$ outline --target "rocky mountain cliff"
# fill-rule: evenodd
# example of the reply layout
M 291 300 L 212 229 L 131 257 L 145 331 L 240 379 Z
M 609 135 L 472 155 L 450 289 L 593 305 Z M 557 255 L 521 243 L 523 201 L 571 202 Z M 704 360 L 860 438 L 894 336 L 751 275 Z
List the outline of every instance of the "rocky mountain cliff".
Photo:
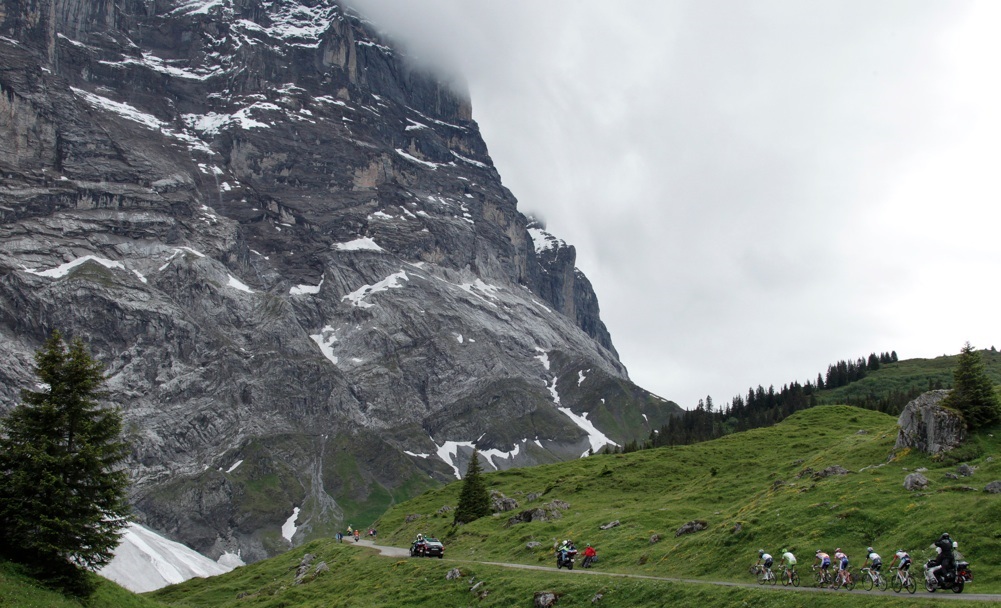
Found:
M 648 435 L 679 408 L 631 384 L 599 315 L 596 295 L 575 265 L 575 250 L 523 216 L 496 172 L 472 116 L 469 98 L 411 63 L 360 16 L 328 0 L 6 0 L 0 18 L 0 410 L 10 408 L 32 379 L 32 354 L 54 328 L 82 338 L 107 368 L 111 402 L 123 409 L 133 446 L 134 503 L 141 522 L 214 558 L 229 550 L 251 562 L 347 524 L 367 525 L 391 503 L 460 475 L 474 445 L 496 469 L 575 458 L 591 449 Z

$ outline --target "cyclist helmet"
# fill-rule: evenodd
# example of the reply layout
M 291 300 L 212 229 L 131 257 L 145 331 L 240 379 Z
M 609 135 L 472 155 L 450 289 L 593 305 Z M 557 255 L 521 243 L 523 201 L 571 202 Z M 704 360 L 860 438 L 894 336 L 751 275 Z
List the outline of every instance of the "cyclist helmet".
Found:
M 785 553 L 789 551 L 785 548 L 784 548 L 780 551 L 783 553 Z
M 840 553 L 842 551 L 841 548 L 836 548 L 835 551 L 835 553 Z
M 866 553 L 873 553 L 874 551 L 873 547 L 869 546 L 871 547 L 867 547 L 866 551 L 868 552 Z
M 943 533 L 940 538 L 940 540 L 948 540 L 950 539 L 950 535 L 947 533 Z
M 820 554 L 822 551 L 823 550 L 820 549 L 816 550 L 816 554 Z
M 764 551 L 763 549 L 759 549 L 758 553 L 759 557 L 764 555 Z
M 898 553 L 905 553 L 904 549 L 898 549 Z

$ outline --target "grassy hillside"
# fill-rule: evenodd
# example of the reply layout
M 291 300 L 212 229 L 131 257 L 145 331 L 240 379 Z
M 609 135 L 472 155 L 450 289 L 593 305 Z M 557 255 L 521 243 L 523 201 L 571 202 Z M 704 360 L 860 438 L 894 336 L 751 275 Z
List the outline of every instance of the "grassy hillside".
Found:
M 323 539 L 281 556 L 240 568 L 228 574 L 205 580 L 198 579 L 153 593 L 154 597 L 168 606 L 228 608 L 233 607 L 274 608 L 380 607 L 477 606 L 485 608 L 520 606 L 530 607 L 535 591 L 552 591 L 560 596 L 558 607 L 628 606 L 634 608 L 658 608 L 668 605 L 799 607 L 807 601 L 816 608 L 844 608 L 845 593 L 791 593 L 778 589 L 739 588 L 593 576 L 585 572 L 543 572 L 512 569 L 434 559 L 394 559 L 375 556 L 367 550 Z M 850 605 L 866 608 L 940 605 L 927 596 L 865 595 L 855 592 Z M 299 585 L 294 582 L 297 568 L 306 552 L 315 556 L 307 575 Z M 447 571 L 459 566 L 463 577 L 446 581 Z M 321 561 L 329 570 L 313 574 Z M 974 606 L 972 602 L 959 602 L 948 606 Z M 481 582 L 473 593 L 470 588 Z
M 20 568 L 10 563 L 0 561 L 0 607 L 33 608 L 162 608 L 162 604 L 151 598 L 134 594 L 112 582 L 94 575 L 98 582 L 96 591 L 91 597 L 84 600 L 67 596 L 42 586 L 38 582 L 22 573 Z
M 947 459 L 935 460 L 918 453 L 899 454 L 887 463 L 896 435 L 896 418 L 876 412 L 843 406 L 822 406 L 797 413 L 776 426 L 732 435 L 706 443 L 648 450 L 622 455 L 597 455 L 580 461 L 487 474 L 487 486 L 519 501 L 521 509 L 538 507 L 557 499 L 572 505 L 557 521 L 508 524 L 510 513 L 482 519 L 452 531 L 450 513 L 438 513 L 444 505 L 455 506 L 460 485 L 456 483 L 427 493 L 384 514 L 379 528 L 384 540 L 403 546 L 418 532 L 445 537 L 448 557 L 549 565 L 552 561 L 550 546 L 562 537 L 597 546 L 603 571 L 747 581 L 746 569 L 760 547 L 774 553 L 787 546 L 809 565 L 816 549 L 841 547 L 859 564 L 869 543 L 886 556 L 903 546 L 919 560 L 931 555 L 928 546 L 941 532 L 949 530 L 973 565 L 977 577 L 972 591 L 1001 591 L 1001 570 L 995 557 L 1001 553 L 1001 496 L 982 493 L 985 484 L 1001 478 L 998 441 L 986 434 Z M 902 487 L 904 476 L 922 466 L 931 482 L 928 491 L 913 494 Z M 955 470 L 958 459 L 979 467 L 974 477 L 949 481 L 944 474 Z M 675 538 L 675 532 L 684 522 L 706 520 L 708 530 Z M 810 473 L 837 464 L 851 471 L 848 475 L 815 479 Z M 622 525 L 603 531 L 599 526 L 618 519 Z M 525 548 L 530 540 L 543 543 L 535 550 Z
M 887 557 L 900 546 L 909 549 L 919 562 L 932 554 L 927 545 L 943 531 L 950 531 L 972 563 L 976 577 L 968 592 L 1001 592 L 1001 496 L 982 493 L 984 484 L 1001 478 L 1000 439 L 985 433 L 954 455 L 936 460 L 913 452 L 891 455 L 896 433 L 895 418 L 876 412 L 843 406 L 821 406 L 797 413 L 776 426 L 732 435 L 716 441 L 616 455 L 597 455 L 578 461 L 486 474 L 487 486 L 519 501 L 520 510 L 482 519 L 453 531 L 450 512 L 441 507 L 456 505 L 459 482 L 433 490 L 386 512 L 378 523 L 382 543 L 406 546 L 419 531 L 446 539 L 446 560 L 382 558 L 364 549 L 326 539 L 212 579 L 197 579 L 143 596 L 133 596 L 108 582 L 87 606 L 267 607 L 352 606 L 529 606 L 536 590 L 558 592 L 561 606 L 662 606 L 668 603 L 767 606 L 843 606 L 845 593 L 796 593 L 777 590 L 595 576 L 592 571 L 554 572 L 508 569 L 471 562 L 475 560 L 552 566 L 551 544 L 562 537 L 597 546 L 601 560 L 596 571 L 639 575 L 750 582 L 746 569 L 760 547 L 774 553 L 786 546 L 798 554 L 806 572 L 815 549 L 843 547 L 858 566 L 865 545 L 872 544 Z M 74 607 L 82 605 L 34 586 L 7 564 L 0 568 L 0 605 Z M 852 594 L 851 606 L 930 606 L 933 598 L 922 591 L 914 596 Z M 508 518 L 524 509 L 542 507 L 558 499 L 571 505 L 554 521 L 510 524 Z M 922 466 L 932 483 L 926 492 L 912 493 L 902 487 L 903 476 Z M 972 477 L 952 480 L 945 477 L 961 460 L 979 468 Z M 676 537 L 680 525 L 695 519 L 707 521 L 707 530 Z M 816 478 L 811 474 L 835 464 L 852 471 L 847 475 Z M 302 581 L 296 584 L 296 570 L 306 552 L 315 556 Z M 447 582 L 445 573 L 456 566 L 462 569 L 462 578 Z M 598 527 L 615 519 L 622 524 L 604 531 Z M 531 540 L 543 543 L 536 549 L 525 547 Z M 471 594 L 470 586 L 482 580 L 484 584 Z

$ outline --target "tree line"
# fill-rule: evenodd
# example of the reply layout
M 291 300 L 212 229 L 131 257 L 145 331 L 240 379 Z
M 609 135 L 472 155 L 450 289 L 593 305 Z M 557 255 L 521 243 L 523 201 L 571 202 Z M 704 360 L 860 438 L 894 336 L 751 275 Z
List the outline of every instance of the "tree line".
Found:
M 681 412 L 659 428 L 652 431 L 648 439 L 642 442 L 632 441 L 618 448 L 606 446 L 605 451 L 628 452 L 646 448 L 688 444 L 715 439 L 727 434 L 774 425 L 795 412 L 821 404 L 818 398 L 818 391 L 838 388 L 861 380 L 871 371 L 879 370 L 882 365 L 898 362 L 896 350 L 850 360 L 842 360 L 828 366 L 826 372 L 817 373 L 816 381 L 799 382 L 794 381 L 777 389 L 773 385 L 766 388 L 760 385 L 749 389 L 746 395 L 737 395 L 724 405 L 717 406 L 710 395 L 699 401 L 695 409 Z M 923 390 L 896 392 L 886 397 L 849 400 L 847 404 L 897 414 L 903 406 Z

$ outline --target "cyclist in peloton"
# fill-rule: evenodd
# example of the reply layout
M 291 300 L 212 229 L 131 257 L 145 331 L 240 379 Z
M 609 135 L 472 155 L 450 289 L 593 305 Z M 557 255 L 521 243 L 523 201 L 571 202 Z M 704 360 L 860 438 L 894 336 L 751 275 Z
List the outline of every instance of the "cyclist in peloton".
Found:
M 822 571 L 826 572 L 829 568 L 831 564 L 831 560 L 829 554 L 818 549 L 816 553 L 816 557 L 813 566 L 815 567 L 819 564 Z
M 905 573 L 907 572 L 911 563 L 911 558 L 907 552 L 903 549 L 899 549 L 894 555 L 889 567 L 893 567 L 894 563 L 899 560 L 898 572 Z
M 773 563 L 773 557 L 762 549 L 759 549 L 758 556 L 759 554 L 759 559 L 756 565 L 762 565 L 766 571 L 769 571 Z
M 865 561 L 862 566 L 864 567 L 871 562 L 871 570 L 876 572 L 880 571 L 882 563 L 881 558 L 874 550 L 871 546 L 866 549 L 867 553 Z
M 781 553 L 782 563 L 786 568 L 786 572 L 785 576 L 787 580 L 783 581 L 784 586 L 785 585 L 791 584 L 793 575 L 797 561 L 793 553 L 784 548 L 783 548 Z
M 835 559 L 839 565 L 838 576 L 841 581 L 841 584 L 846 584 L 848 581 L 848 574 L 849 558 L 840 548 L 836 548 L 834 556 Z M 833 583 L 830 587 L 833 588 Z

